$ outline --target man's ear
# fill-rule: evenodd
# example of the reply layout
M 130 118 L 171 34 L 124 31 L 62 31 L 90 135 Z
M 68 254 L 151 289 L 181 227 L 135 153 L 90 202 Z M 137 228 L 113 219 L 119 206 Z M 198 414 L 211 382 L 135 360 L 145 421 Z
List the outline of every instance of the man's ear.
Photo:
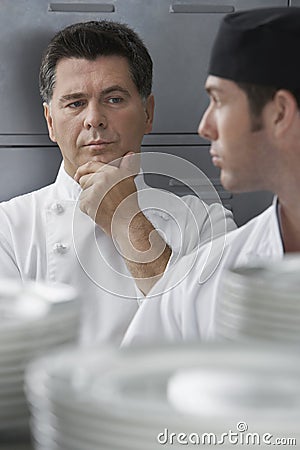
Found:
M 297 102 L 294 96 L 289 91 L 284 89 L 279 89 L 276 93 L 274 97 L 273 102 L 272 119 L 276 137 L 281 137 L 288 129 L 293 123 L 299 112 Z
M 145 134 L 151 133 L 152 129 L 154 114 L 154 98 L 153 94 L 150 94 L 146 100 L 145 111 L 146 115 Z
M 55 136 L 53 126 L 53 120 L 51 114 L 51 109 L 49 104 L 45 102 L 43 103 L 44 115 L 44 116 L 46 120 L 48 129 L 48 133 L 50 138 L 53 142 L 57 142 Z

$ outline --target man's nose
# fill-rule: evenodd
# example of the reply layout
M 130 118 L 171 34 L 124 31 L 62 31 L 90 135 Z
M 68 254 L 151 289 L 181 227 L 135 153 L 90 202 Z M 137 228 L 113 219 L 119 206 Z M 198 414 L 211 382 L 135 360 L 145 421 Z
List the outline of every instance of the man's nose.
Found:
M 106 128 L 107 124 L 107 119 L 104 110 L 103 106 L 102 106 L 98 104 L 92 104 L 87 108 L 86 112 L 86 116 L 84 122 L 84 127 L 88 129 L 93 128 L 97 128 L 99 127 Z
M 208 140 L 213 141 L 217 139 L 217 130 L 213 119 L 213 115 L 211 110 L 209 106 L 204 113 L 204 114 L 199 124 L 198 131 L 199 136 L 200 136 Z

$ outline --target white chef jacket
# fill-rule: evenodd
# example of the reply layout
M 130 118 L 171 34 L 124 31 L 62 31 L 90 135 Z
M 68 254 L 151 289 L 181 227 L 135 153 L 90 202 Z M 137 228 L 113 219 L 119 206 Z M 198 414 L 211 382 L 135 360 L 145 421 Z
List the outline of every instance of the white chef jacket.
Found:
M 272 205 L 265 211 L 240 228 L 228 234 L 225 239 L 221 237 L 214 241 L 214 249 L 208 245 L 202 246 L 196 257 L 193 253 L 184 257 L 157 283 L 144 301 L 126 333 L 122 346 L 158 341 L 177 341 L 210 340 L 215 337 L 215 310 L 222 279 L 226 274 L 226 269 L 236 267 L 263 260 L 277 260 L 283 257 L 284 251 L 277 214 L 276 198 Z
M 140 294 L 122 258 L 117 251 L 113 242 L 90 218 L 79 209 L 78 198 L 82 189 L 65 171 L 62 164 L 55 183 L 41 189 L 0 204 L 0 277 L 8 277 L 68 283 L 76 287 L 83 300 L 82 342 L 89 343 L 110 341 L 120 343 L 129 324 L 138 309 Z M 208 239 L 211 233 L 216 234 L 235 228 L 231 213 L 217 203 L 209 207 L 194 196 L 188 196 L 183 199 L 176 198 L 166 201 L 158 189 L 152 189 L 151 201 L 157 201 L 158 208 L 151 207 L 144 212 L 147 217 L 159 231 L 173 250 L 172 259 L 176 260 L 179 255 L 186 254 L 196 247 L 199 242 Z M 140 202 L 140 194 L 146 186 L 140 174 L 135 180 L 139 190 L 139 204 L 145 203 L 142 195 Z

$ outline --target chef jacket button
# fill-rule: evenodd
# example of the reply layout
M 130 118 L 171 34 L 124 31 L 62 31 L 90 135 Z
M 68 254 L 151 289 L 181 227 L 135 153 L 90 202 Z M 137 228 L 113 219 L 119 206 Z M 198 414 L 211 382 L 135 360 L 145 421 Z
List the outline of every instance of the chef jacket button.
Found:
M 64 207 L 59 203 L 53 203 L 51 207 L 52 211 L 53 211 L 57 214 L 60 214 L 64 212 Z
M 68 250 L 68 246 L 66 244 L 60 243 L 55 243 L 53 247 L 53 251 L 56 253 L 63 254 L 67 252 Z

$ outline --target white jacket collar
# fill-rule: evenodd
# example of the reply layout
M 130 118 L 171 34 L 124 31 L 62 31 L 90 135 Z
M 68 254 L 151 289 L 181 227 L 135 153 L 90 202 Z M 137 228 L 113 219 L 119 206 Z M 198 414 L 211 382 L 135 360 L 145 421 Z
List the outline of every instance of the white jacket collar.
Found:
M 64 163 L 62 162 L 56 179 L 55 184 L 59 192 L 59 195 L 66 200 L 77 200 L 82 190 L 80 186 L 71 176 L 67 174 L 64 167 Z
M 80 186 L 71 176 L 67 174 L 64 167 L 64 163 L 62 162 L 56 179 L 55 184 L 60 194 L 60 196 L 67 200 L 77 200 L 82 190 Z M 150 187 L 146 185 L 142 171 L 135 177 L 135 183 L 138 191 Z

